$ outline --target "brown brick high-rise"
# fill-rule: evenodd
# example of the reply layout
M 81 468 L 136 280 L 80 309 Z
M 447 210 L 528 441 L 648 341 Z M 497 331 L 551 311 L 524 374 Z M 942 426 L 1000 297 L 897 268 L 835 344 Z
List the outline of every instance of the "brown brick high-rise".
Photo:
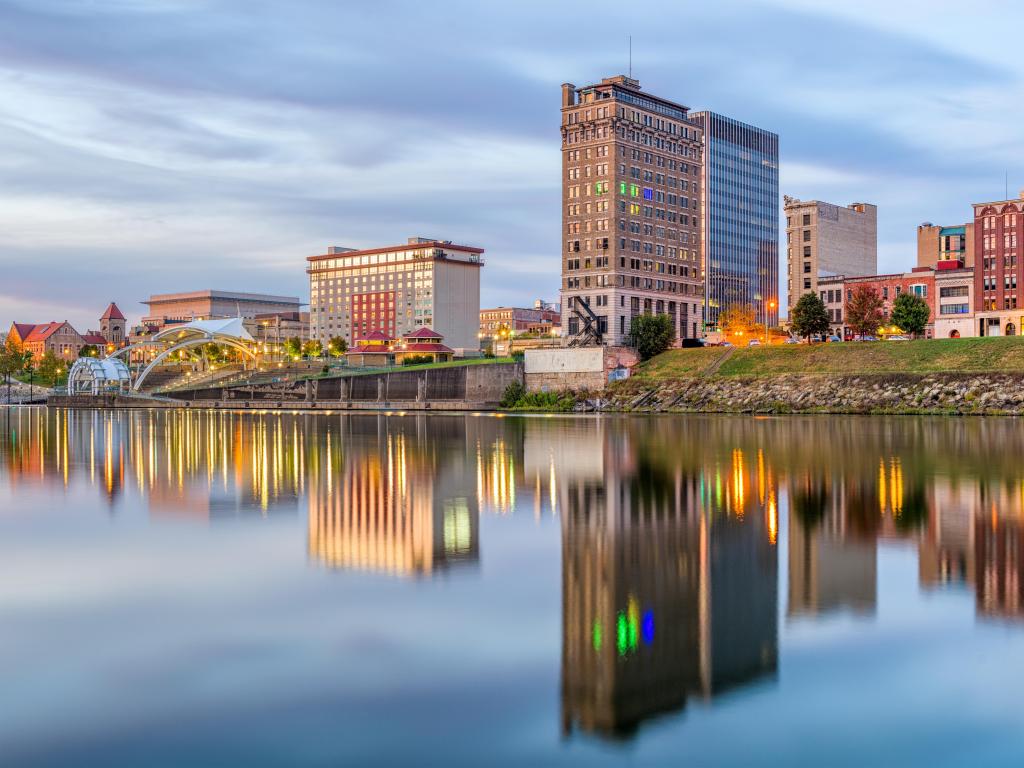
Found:
M 606 344 L 619 344 L 627 339 L 632 318 L 643 313 L 669 315 L 679 338 L 699 336 L 703 295 L 699 231 L 702 128 L 690 121 L 688 108 L 641 91 L 638 81 L 619 75 L 581 89 L 571 84 L 562 85 L 562 298 L 563 326 L 571 337 L 582 326 L 573 304 L 583 301 L 597 317 Z

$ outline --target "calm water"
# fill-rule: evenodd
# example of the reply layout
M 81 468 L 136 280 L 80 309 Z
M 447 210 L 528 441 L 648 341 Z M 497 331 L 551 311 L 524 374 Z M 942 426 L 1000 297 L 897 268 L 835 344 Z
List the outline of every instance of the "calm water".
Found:
M 0 416 L 0 764 L 125 766 L 437 764 L 894 765 L 1019 765 L 1024 759 L 1024 422 L 1018 420 L 821 417 L 500 418 L 491 416 L 70 412 L 15 408 Z

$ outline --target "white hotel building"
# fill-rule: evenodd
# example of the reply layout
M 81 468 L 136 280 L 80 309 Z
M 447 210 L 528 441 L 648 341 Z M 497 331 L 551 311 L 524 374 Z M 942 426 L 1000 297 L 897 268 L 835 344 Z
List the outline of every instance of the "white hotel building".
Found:
M 330 246 L 326 254 L 308 257 L 307 273 L 310 277 L 310 337 L 326 344 L 331 337 L 340 336 L 351 346 L 372 331 L 378 331 L 393 339 L 426 326 L 443 335 L 445 344 L 455 350 L 479 350 L 480 273 L 483 249 L 427 238 L 409 238 L 408 244 L 364 250 Z

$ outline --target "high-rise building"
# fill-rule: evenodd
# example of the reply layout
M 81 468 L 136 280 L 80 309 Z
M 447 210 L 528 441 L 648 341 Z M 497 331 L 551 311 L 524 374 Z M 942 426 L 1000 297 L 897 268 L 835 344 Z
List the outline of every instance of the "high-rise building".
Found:
M 979 336 L 1019 335 L 1024 324 L 1024 305 L 1018 299 L 1019 255 L 1018 242 L 1024 242 L 1024 190 L 1019 199 L 974 204 L 975 314 Z
M 788 307 L 792 308 L 803 294 L 818 292 L 818 277 L 844 275 L 849 278 L 877 274 L 877 207 L 871 204 L 855 203 L 843 207 L 815 200 L 803 201 L 788 196 L 784 198 L 787 229 Z
M 619 75 L 580 89 L 568 83 L 562 85 L 561 127 L 562 143 L 562 325 L 569 335 L 618 345 L 628 338 L 632 318 L 642 314 L 669 315 L 679 338 L 698 336 L 703 289 L 700 267 L 699 213 L 702 129 L 689 119 L 689 108 L 642 91 L 637 80 Z
M 945 268 L 972 267 L 974 263 L 974 223 L 951 226 L 940 226 L 927 222 L 918 227 L 917 236 L 917 267 Z M 958 266 L 955 262 L 960 262 Z
M 720 311 L 732 305 L 754 306 L 757 322 L 773 326 L 778 325 L 778 271 L 779 267 L 778 236 L 779 187 L 778 180 L 778 135 L 709 111 L 692 113 L 692 119 L 701 126 L 703 134 L 703 212 L 701 230 L 705 288 L 704 319 L 707 327 L 716 327 Z
M 327 253 L 307 258 L 310 281 L 310 336 L 325 344 L 332 336 L 344 337 L 351 346 L 375 331 L 394 339 L 424 327 L 437 331 L 449 346 L 458 349 L 479 350 L 480 273 L 482 249 L 429 238 L 412 237 L 407 244 L 364 250 L 330 246 Z

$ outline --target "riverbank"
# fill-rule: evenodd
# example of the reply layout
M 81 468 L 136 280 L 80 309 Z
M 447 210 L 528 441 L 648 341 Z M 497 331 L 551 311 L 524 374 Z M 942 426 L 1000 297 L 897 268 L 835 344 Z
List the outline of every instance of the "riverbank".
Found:
M 861 413 L 1024 414 L 1024 339 L 1014 337 L 760 347 L 671 350 L 638 367 L 630 380 L 611 385 L 601 405 L 601 410 L 655 412 L 792 413 Z

